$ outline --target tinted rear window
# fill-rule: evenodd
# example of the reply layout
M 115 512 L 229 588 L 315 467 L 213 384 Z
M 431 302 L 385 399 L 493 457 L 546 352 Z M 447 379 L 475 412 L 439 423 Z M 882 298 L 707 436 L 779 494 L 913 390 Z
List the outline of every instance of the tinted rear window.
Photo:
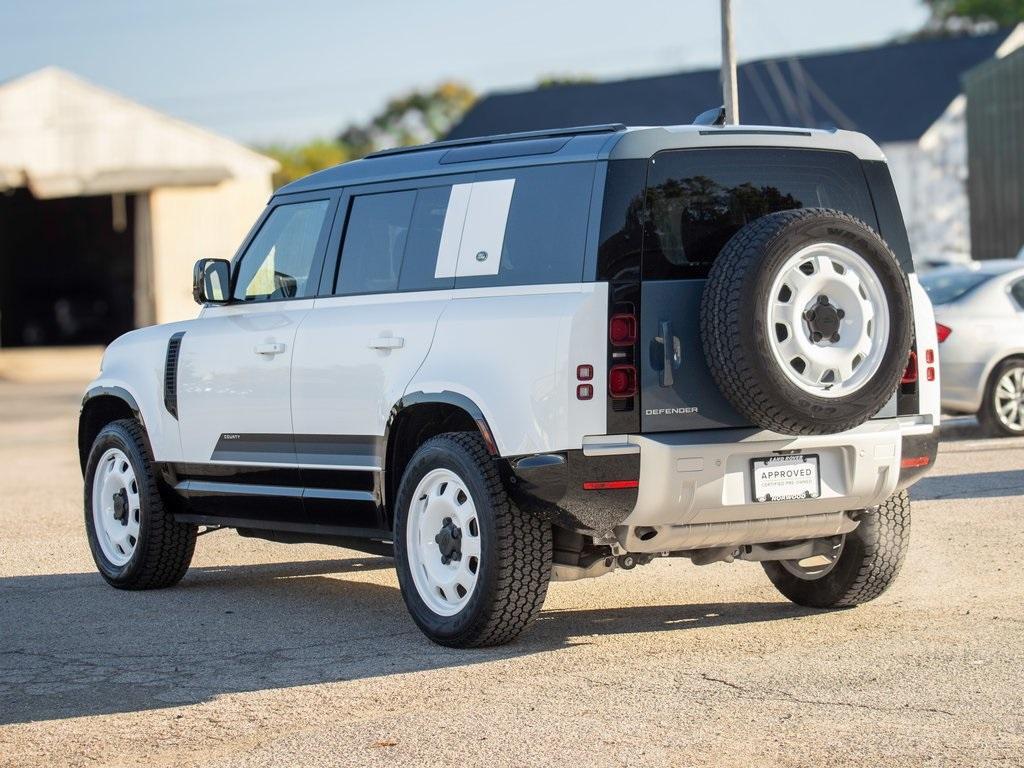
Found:
M 474 177 L 475 182 L 514 179 L 515 183 L 504 231 L 499 270 L 496 275 L 456 277 L 456 288 L 492 286 L 512 286 L 580 282 L 582 278 L 594 169 L 591 163 L 522 167 L 511 170 L 481 172 Z
M 877 230 L 877 222 L 870 194 L 858 158 L 843 152 L 771 148 L 736 148 L 669 151 L 657 154 L 650 162 L 646 200 L 646 231 L 644 239 L 643 272 L 645 279 L 705 278 L 713 262 L 728 240 L 747 223 L 772 212 L 807 207 L 833 208 L 852 214 Z
M 980 272 L 962 271 L 933 273 L 921 277 L 921 283 L 933 304 L 940 305 L 954 302 L 961 298 L 977 287 L 990 279 L 992 275 Z

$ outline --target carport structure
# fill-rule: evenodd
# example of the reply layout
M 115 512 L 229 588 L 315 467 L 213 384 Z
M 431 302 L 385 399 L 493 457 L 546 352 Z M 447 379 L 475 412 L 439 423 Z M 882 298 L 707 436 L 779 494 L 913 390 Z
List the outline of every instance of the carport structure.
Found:
M 192 316 L 196 311 L 190 295 L 190 265 L 200 257 L 230 257 L 271 193 L 276 162 L 241 145 L 101 89 L 61 69 L 49 67 L 0 85 L 0 346 L 101 344 L 132 328 Z

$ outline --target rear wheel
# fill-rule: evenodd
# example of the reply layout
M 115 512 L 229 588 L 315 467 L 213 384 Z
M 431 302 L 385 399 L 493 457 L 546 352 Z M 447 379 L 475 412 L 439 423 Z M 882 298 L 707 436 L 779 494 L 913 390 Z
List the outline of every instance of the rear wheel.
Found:
M 135 420 L 125 419 L 107 424 L 96 437 L 87 462 L 85 476 L 85 521 L 88 539 L 94 560 L 103 578 L 114 587 L 125 589 L 152 589 L 170 586 L 180 581 L 189 566 L 195 546 L 197 526 L 175 522 L 164 508 L 153 469 L 149 445 L 142 427 Z
M 981 409 L 978 414 L 979 422 L 987 433 L 997 436 L 1024 436 L 1024 358 L 1011 358 L 998 364 L 988 380 Z
M 397 493 L 394 542 L 396 563 L 403 598 L 416 624 L 433 642 L 454 647 L 494 646 L 515 639 L 542 608 L 549 582 L 552 556 L 552 526 L 521 511 L 509 499 L 480 435 L 468 433 L 449 433 L 428 440 L 417 450 L 406 468 Z
M 837 541 L 831 552 L 801 561 L 771 561 L 763 563 L 764 570 L 777 589 L 790 600 L 801 605 L 820 608 L 851 607 L 877 598 L 889 587 L 901 569 L 909 545 L 910 523 L 910 501 L 906 491 L 900 491 L 875 508 L 862 511 L 858 528 Z

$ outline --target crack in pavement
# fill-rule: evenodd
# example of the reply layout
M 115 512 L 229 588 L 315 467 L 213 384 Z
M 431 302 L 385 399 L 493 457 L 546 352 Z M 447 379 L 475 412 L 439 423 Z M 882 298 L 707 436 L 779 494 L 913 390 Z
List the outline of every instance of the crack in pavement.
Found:
M 944 709 L 927 707 L 918 707 L 907 705 L 903 707 L 885 707 L 863 703 L 834 700 L 822 700 L 801 698 L 788 691 L 778 690 L 779 695 L 773 696 L 769 692 L 745 687 L 724 679 L 713 677 L 705 673 L 701 673 L 701 678 L 706 681 L 716 683 L 737 691 L 746 695 L 739 697 L 752 700 L 769 701 L 787 701 L 796 703 L 820 706 L 834 706 L 855 708 L 884 713 L 888 713 L 909 711 L 927 714 L 940 714 L 955 717 L 955 713 Z

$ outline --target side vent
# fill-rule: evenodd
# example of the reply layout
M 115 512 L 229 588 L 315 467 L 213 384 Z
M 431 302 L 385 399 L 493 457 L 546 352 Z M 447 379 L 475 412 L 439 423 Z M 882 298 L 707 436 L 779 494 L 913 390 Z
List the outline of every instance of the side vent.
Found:
M 181 342 L 185 332 L 177 332 L 169 340 L 166 355 L 164 377 L 164 402 L 166 410 L 177 419 L 178 415 L 177 396 L 177 382 L 178 364 Z

